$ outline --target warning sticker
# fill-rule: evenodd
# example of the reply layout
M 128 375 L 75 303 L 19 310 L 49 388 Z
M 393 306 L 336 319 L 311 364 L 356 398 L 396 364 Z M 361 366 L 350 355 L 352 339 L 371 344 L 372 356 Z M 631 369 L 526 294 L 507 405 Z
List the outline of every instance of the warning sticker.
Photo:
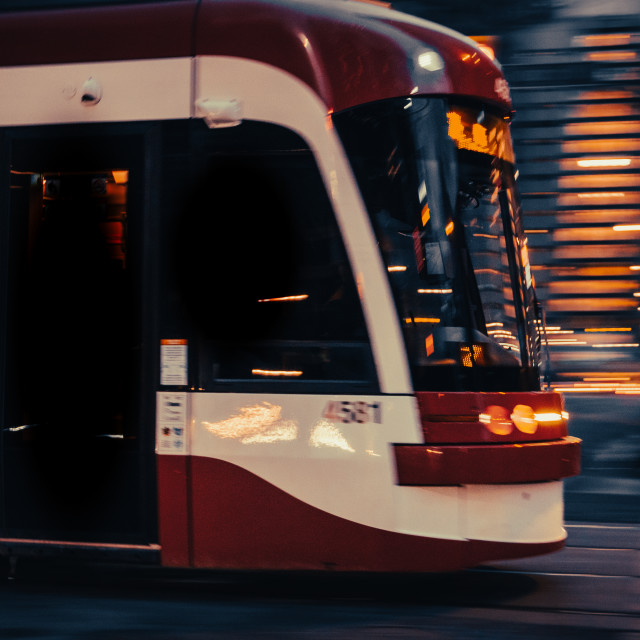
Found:
M 157 418 L 156 453 L 187 454 L 187 394 L 183 392 L 162 392 L 157 394 Z
M 164 386 L 186 386 L 188 382 L 187 363 L 187 339 L 163 339 L 161 342 L 161 375 L 160 384 Z

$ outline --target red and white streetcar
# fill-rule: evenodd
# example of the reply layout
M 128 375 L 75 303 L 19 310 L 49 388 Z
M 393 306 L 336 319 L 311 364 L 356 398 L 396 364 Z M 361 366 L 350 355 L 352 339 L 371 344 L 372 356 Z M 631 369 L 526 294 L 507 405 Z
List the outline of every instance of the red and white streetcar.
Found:
M 105 2 L 22 2 L 0 14 L 0 233 L 2 449 L 0 547 L 6 554 L 58 551 L 130 554 L 168 566 L 255 569 L 330 569 L 342 571 L 443 571 L 559 549 L 564 541 L 562 479 L 579 472 L 579 441 L 569 436 L 561 396 L 540 390 L 535 302 L 522 222 L 509 126 L 513 106 L 501 67 L 470 40 L 452 31 L 377 4 L 344 0 L 191 0 Z

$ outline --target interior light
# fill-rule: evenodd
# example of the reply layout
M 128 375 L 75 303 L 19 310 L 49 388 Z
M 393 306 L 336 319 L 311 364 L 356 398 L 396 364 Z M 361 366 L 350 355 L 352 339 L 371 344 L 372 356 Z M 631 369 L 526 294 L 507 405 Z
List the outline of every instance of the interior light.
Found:
M 445 231 L 446 235 L 450 235 L 453 231 L 454 229 L 454 225 L 453 221 L 449 221 L 446 226 L 445 229 Z
M 585 328 L 584 331 L 587 332 L 627 332 L 632 330 L 628 327 L 612 327 L 610 328 Z
M 290 370 L 272 370 L 256 369 L 252 369 L 252 374 L 255 375 L 269 377 L 300 377 L 303 373 L 302 371 Z
M 418 323 L 439 323 L 441 319 L 433 317 L 416 317 L 412 318 L 405 318 L 405 324 Z
M 112 170 L 112 175 L 114 180 L 116 184 L 126 184 L 128 181 L 128 174 L 129 174 L 128 170 Z
M 417 293 L 422 294 L 448 294 L 452 293 L 452 289 L 419 289 L 418 288 Z
M 431 356 L 434 352 L 435 351 L 433 334 L 430 334 L 425 340 L 425 348 L 427 356 L 427 357 Z
M 388 272 L 405 272 L 407 269 L 407 267 L 402 265 L 395 265 L 391 266 L 387 267 Z
M 422 210 L 421 214 L 422 224 L 425 228 L 430 218 L 430 210 L 428 204 L 425 204 L 425 205 Z

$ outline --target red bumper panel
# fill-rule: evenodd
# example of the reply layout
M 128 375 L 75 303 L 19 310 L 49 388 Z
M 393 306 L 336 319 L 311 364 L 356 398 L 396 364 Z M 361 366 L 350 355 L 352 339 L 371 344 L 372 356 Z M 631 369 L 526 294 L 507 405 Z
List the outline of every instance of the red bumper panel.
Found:
M 398 484 L 406 486 L 443 486 L 473 484 L 507 484 L 549 481 L 577 475 L 580 471 L 580 451 L 581 439 L 566 437 L 558 441 L 515 444 L 461 446 L 457 445 L 394 445 Z
M 443 444 L 478 444 L 553 441 L 568 435 L 567 424 L 562 396 L 554 392 L 511 392 L 507 393 L 489 392 L 454 392 L 450 393 L 430 392 L 417 392 L 416 396 L 425 442 Z M 534 428 L 520 429 L 512 419 L 516 406 L 530 411 L 532 415 L 545 419 L 537 420 Z M 494 429 L 483 423 L 493 415 L 495 420 L 496 410 L 504 412 L 504 422 L 507 428 Z
M 452 540 L 424 537 L 379 529 L 329 514 L 294 497 L 245 469 L 224 461 L 201 457 L 192 457 L 192 520 L 193 546 L 192 567 L 212 568 L 407 572 L 450 571 L 476 565 L 485 561 L 536 555 L 557 550 L 564 545 L 564 539 L 532 544 L 470 540 Z

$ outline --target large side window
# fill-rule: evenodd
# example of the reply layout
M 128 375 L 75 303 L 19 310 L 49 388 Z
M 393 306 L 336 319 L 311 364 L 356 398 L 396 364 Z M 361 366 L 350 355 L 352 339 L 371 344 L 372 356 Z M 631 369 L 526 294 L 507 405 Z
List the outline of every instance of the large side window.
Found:
M 358 293 L 335 217 L 313 154 L 300 137 L 279 126 L 245 122 L 232 130 L 200 130 L 194 145 L 192 177 L 176 234 L 178 287 L 190 321 L 199 336 L 199 386 L 204 389 L 215 388 L 217 383 L 235 383 L 239 388 L 277 386 L 283 390 L 305 387 L 327 390 L 327 384 L 336 383 L 336 390 L 344 390 L 344 382 L 373 391 L 375 383 L 372 359 Z

